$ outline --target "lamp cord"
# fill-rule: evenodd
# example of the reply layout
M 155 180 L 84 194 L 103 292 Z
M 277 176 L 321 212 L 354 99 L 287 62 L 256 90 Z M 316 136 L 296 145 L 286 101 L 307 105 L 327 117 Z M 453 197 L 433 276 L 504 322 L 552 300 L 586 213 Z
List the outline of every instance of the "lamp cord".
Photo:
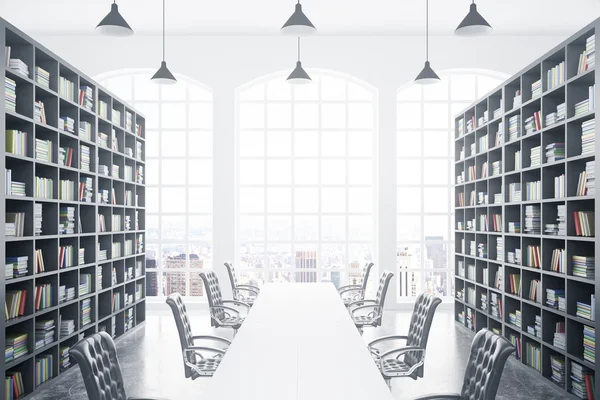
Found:
M 428 30 L 428 6 L 429 0 L 426 0 L 426 61 L 429 61 L 428 54 L 429 54 L 428 50 L 429 45 Z
M 298 37 L 298 60 L 300 63 L 300 37 Z
M 163 0 L 163 61 L 165 61 L 165 23 L 165 0 Z

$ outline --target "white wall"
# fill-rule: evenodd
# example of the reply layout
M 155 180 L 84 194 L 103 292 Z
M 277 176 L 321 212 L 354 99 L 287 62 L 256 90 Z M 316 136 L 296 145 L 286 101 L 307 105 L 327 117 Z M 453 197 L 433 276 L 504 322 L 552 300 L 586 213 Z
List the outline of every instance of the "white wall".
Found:
M 185 75 L 209 86 L 214 90 L 215 111 L 214 120 L 214 179 L 214 264 L 217 269 L 235 254 L 234 235 L 234 172 L 235 88 L 262 75 L 281 70 L 291 71 L 296 60 L 295 38 L 250 36 L 176 36 L 167 38 L 167 61 L 171 71 Z M 424 38 L 419 36 L 375 36 L 363 37 L 341 36 L 315 36 L 302 42 L 302 60 L 305 68 L 325 68 L 350 74 L 375 86 L 379 92 L 379 230 L 378 266 L 382 269 L 395 269 L 396 233 L 396 170 L 395 165 L 396 89 L 411 81 L 422 68 L 424 60 Z M 435 70 L 462 68 L 480 68 L 513 74 L 563 40 L 562 36 L 531 36 L 519 37 L 505 36 L 467 39 L 450 36 L 431 37 L 430 51 L 432 66 Z M 158 68 L 161 58 L 161 38 L 156 36 L 135 36 L 131 38 L 117 39 L 94 36 L 71 37 L 35 35 L 37 40 L 90 76 L 122 68 Z M 217 270 L 220 279 L 227 279 L 222 271 Z M 392 287 L 390 293 L 397 293 L 396 288 Z

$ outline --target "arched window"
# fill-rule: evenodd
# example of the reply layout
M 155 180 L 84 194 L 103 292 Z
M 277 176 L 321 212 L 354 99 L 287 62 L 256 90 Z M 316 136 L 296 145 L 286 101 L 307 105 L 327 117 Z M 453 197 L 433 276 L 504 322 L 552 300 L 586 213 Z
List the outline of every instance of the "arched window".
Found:
M 285 80 L 286 74 L 282 73 L 266 76 L 239 88 L 236 94 L 237 109 L 236 180 L 237 194 L 236 227 L 239 271 L 244 281 L 256 284 L 273 281 L 302 282 L 331 281 L 337 286 L 356 281 L 364 263 L 375 259 L 376 243 L 376 139 L 377 90 L 353 77 L 330 71 L 308 71 L 314 82 L 309 85 L 289 85 Z
M 146 118 L 146 158 L 147 162 L 146 211 L 146 236 L 148 296 L 159 296 L 177 292 L 185 296 L 203 296 L 203 286 L 196 269 L 212 267 L 213 257 L 212 233 L 213 229 L 212 214 L 213 182 L 212 165 L 213 150 L 212 139 L 213 117 L 213 95 L 209 88 L 183 76 L 177 76 L 178 84 L 173 86 L 152 84 L 150 80 L 154 70 L 119 70 L 95 77 L 100 83 L 144 114 Z
M 397 274 L 398 300 L 413 297 L 424 291 L 434 293 L 440 296 L 454 296 L 454 198 L 453 194 L 454 158 L 453 128 L 455 115 L 474 101 L 496 87 L 509 76 L 504 74 L 479 70 L 449 70 L 440 73 L 441 83 L 433 85 L 420 85 L 411 83 L 398 90 L 397 99 L 397 182 L 398 188 L 397 215 Z

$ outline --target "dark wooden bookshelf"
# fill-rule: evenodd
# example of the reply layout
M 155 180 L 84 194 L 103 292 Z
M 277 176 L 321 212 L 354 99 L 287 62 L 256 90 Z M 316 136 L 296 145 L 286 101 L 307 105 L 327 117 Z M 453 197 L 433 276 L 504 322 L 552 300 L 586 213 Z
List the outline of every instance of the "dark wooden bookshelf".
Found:
M 25 216 L 23 237 L 8 236 L 2 231 L 3 245 L 0 249 L 0 258 L 27 256 L 27 274 L 11 278 L 2 273 L 0 300 L 6 303 L 8 291 L 27 290 L 23 316 L 4 320 L 0 333 L 0 341 L 5 342 L 8 335 L 27 334 L 27 353 L 7 363 L 3 357 L 0 368 L 4 376 L 13 372 L 21 372 L 25 397 L 67 370 L 61 369 L 60 348 L 71 346 L 81 339 L 99 331 L 106 331 L 117 339 L 146 320 L 145 293 L 145 178 L 138 178 L 137 172 L 140 167 L 145 174 L 145 121 L 144 116 L 64 60 L 6 21 L 0 18 L 0 42 L 11 47 L 10 59 L 20 59 L 28 66 L 28 76 L 10 69 L 4 56 L 0 68 L 4 76 L 16 82 L 16 111 L 7 109 L 5 101 L 0 102 L 1 131 L 16 130 L 27 132 L 27 153 L 20 155 L 14 154 L 6 147 L 2 158 L 3 170 L 11 169 L 13 181 L 25 183 L 25 196 L 7 195 L 6 174 L 1 174 L 4 198 L 0 203 L 0 214 L 22 212 Z M 55 320 L 54 339 L 36 349 L 36 321 Z M 43 383 L 36 385 L 36 362 L 52 354 L 52 372 Z M 52 197 L 42 199 L 34 193 L 36 176 L 53 179 Z M 65 234 L 60 231 L 60 209 L 71 207 L 75 226 L 73 233 Z M 35 287 L 44 284 L 50 284 L 49 304 L 44 308 L 36 308 L 34 297 Z M 36 139 L 52 142 L 52 157 L 48 161 L 36 158 Z M 80 180 L 86 178 L 93 184 L 92 201 L 82 201 L 79 195 Z M 73 148 L 71 167 L 59 164 L 59 147 Z M 71 266 L 60 265 L 60 246 L 73 249 Z M 59 285 L 75 289 L 75 298 L 59 303 Z M 39 273 L 35 266 L 35 249 L 43 249 L 45 271 Z M 60 190 L 62 180 L 73 182 L 74 197 L 62 196 Z M 74 331 L 61 337 L 59 321 L 74 320 Z M 35 115 L 35 101 L 44 102 L 46 122 L 37 121 Z M 42 207 L 41 233 L 35 233 L 34 212 L 39 203 Z M 47 85 L 37 78 L 36 67 L 41 67 L 50 74 Z M 80 101 L 80 87 L 90 87 L 89 96 L 92 104 Z M 73 132 L 59 125 L 61 117 L 69 117 L 73 123 Z M 108 204 L 100 203 L 99 190 L 108 190 Z M 89 137 L 80 135 L 80 123 L 88 123 Z M 73 85 L 61 92 L 60 78 L 68 79 Z M 98 214 L 105 216 L 106 232 L 100 232 Z M 89 304 L 91 311 L 87 320 L 82 317 L 83 304 Z M 89 290 L 80 291 L 80 285 L 89 274 Z M 99 100 L 107 104 L 106 116 L 100 116 Z M 83 168 L 83 153 L 89 153 L 89 167 Z M 107 134 L 107 147 L 100 143 L 100 133 Z M 100 165 L 108 166 L 108 176 L 100 170 Z M 79 249 L 85 249 L 84 259 L 79 261 Z M 126 180 L 125 168 L 131 168 L 131 176 Z M 4 98 L 7 86 L 3 82 L 1 91 Z M 101 250 L 106 250 L 106 259 L 100 259 Z M 113 175 L 113 165 L 118 166 L 118 175 Z M 118 145 L 112 146 L 113 137 L 118 140 Z M 111 197 L 113 189 L 115 193 L 114 205 Z M 0 399 L 6 398 L 3 389 Z M 125 219 L 130 222 L 126 230 Z M 70 368 L 75 364 L 71 357 Z
M 455 321 L 474 332 L 484 328 L 493 330 L 507 337 L 520 340 L 521 351 L 519 361 L 535 369 L 563 390 L 573 393 L 573 363 L 588 368 L 596 383 L 595 363 L 584 359 L 583 328 L 587 326 L 597 330 L 598 322 L 577 315 L 577 302 L 590 303 L 595 294 L 594 308 L 598 309 L 600 277 L 589 278 L 573 275 L 573 256 L 595 257 L 598 247 L 595 237 L 576 235 L 574 212 L 595 211 L 599 197 L 595 194 L 582 196 L 577 190 L 580 173 L 586 169 L 586 163 L 595 161 L 598 148 L 582 154 L 582 123 L 595 120 L 595 110 L 591 109 L 575 114 L 575 105 L 591 95 L 599 99 L 596 83 L 597 70 L 593 66 L 583 71 L 579 68 L 579 56 L 586 48 L 586 40 L 600 30 L 599 18 L 520 71 L 455 117 L 455 244 Z M 546 224 L 557 224 L 558 206 L 566 210 L 566 230 L 558 235 L 545 232 Z M 565 367 L 563 383 L 552 381 L 551 357 L 563 358 Z M 565 310 L 547 304 L 548 290 L 564 290 Z M 548 157 L 546 147 L 554 143 L 564 143 L 564 158 L 555 160 Z M 554 345 L 554 335 L 557 322 L 565 326 L 565 348 Z M 564 79 L 553 84 L 547 71 L 564 62 Z M 563 249 L 563 271 L 552 270 L 552 256 L 555 249 Z M 539 216 L 540 228 L 534 231 L 526 231 L 528 213 Z M 527 133 L 526 120 L 536 112 L 540 112 L 539 127 Z M 526 194 L 526 183 L 539 181 L 539 195 L 529 199 Z M 565 117 L 559 121 L 545 120 L 562 104 L 566 105 Z M 509 139 L 510 120 L 516 121 L 518 115 L 518 136 Z M 521 184 L 521 198 L 513 198 L 510 194 L 510 184 Z M 528 355 L 527 348 L 539 351 L 540 362 L 537 369 L 532 364 L 533 351 Z M 555 193 L 556 181 L 564 174 L 564 193 Z M 492 297 L 499 299 L 502 305 L 501 313 L 492 312 Z M 502 220 L 498 232 L 494 232 L 492 216 L 500 214 Z M 520 292 L 511 287 L 511 274 L 520 278 Z M 539 250 L 539 258 L 526 261 L 529 248 Z M 531 151 L 540 145 L 540 162 L 536 163 Z M 520 262 L 507 256 L 518 249 L 522 252 Z M 537 283 L 538 296 L 530 298 L 530 287 Z M 479 205 L 479 193 L 487 194 L 488 200 Z M 520 223 L 519 230 L 510 232 L 511 223 Z M 479 220 L 487 217 L 488 229 L 482 227 Z M 499 270 L 502 282 L 496 288 L 496 275 Z M 534 92 L 533 84 L 541 80 L 540 89 Z M 518 89 L 521 95 L 520 104 L 514 100 Z M 500 171 L 493 171 L 493 163 L 499 163 Z M 471 129 L 466 126 L 469 120 L 475 120 Z M 471 203 L 471 192 L 475 192 L 475 204 Z M 496 138 L 500 132 L 503 138 L 497 145 Z M 475 168 L 474 176 L 469 176 L 469 169 Z M 594 163 L 594 174 L 600 171 Z M 594 215 L 594 226 L 600 220 Z M 599 354 L 596 344 L 594 358 Z M 487 137 L 488 146 L 481 142 Z M 536 315 L 540 329 L 536 329 Z M 521 324 L 516 320 L 518 311 Z

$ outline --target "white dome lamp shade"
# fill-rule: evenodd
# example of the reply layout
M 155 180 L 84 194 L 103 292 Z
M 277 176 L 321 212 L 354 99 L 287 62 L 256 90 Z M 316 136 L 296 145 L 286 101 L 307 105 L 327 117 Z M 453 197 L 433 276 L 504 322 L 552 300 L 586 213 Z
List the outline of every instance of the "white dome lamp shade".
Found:
M 312 83 L 312 80 L 305 70 L 303 69 L 302 64 L 300 60 L 300 39 L 298 36 L 298 60 L 295 68 L 285 81 L 291 84 L 308 84 Z
M 491 33 L 493 29 L 489 23 L 485 20 L 477 10 L 474 0 L 470 6 L 470 9 L 467 15 L 458 26 L 455 31 L 455 34 L 458 36 L 470 37 L 481 36 L 486 35 Z
M 298 2 L 295 7 L 295 11 L 282 27 L 280 32 L 286 36 L 303 37 L 312 35 L 316 33 L 316 28 L 304 13 L 302 10 L 302 6 L 298 0 Z
M 430 66 L 429 55 L 428 23 L 428 4 L 429 0 L 426 0 L 426 59 L 424 67 L 421 71 L 416 78 L 414 82 L 418 84 L 434 84 L 440 82 L 440 78 Z
M 111 10 L 101 21 L 96 27 L 96 31 L 103 35 L 109 36 L 122 37 L 132 36 L 135 33 L 126 21 L 119 12 L 118 7 L 115 0 L 111 6 Z
M 177 79 L 175 77 L 170 71 L 167 66 L 165 59 L 165 0 L 163 0 L 163 30 L 162 34 L 163 42 L 163 56 L 160 68 L 157 71 L 151 78 L 151 82 L 162 85 L 172 85 L 177 83 Z

